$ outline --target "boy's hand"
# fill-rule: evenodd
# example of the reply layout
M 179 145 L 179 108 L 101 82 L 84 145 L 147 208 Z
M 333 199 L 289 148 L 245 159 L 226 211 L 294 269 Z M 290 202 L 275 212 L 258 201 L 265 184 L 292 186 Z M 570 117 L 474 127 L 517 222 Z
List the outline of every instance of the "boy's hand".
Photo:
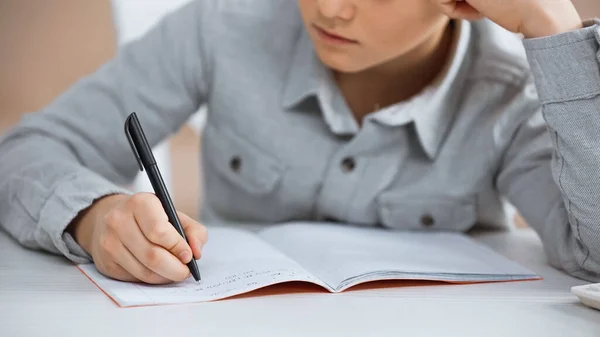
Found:
M 512 32 L 523 34 L 525 38 L 531 38 L 544 37 L 582 28 L 584 24 L 570 0 L 429 0 L 438 5 L 442 12 L 452 18 L 458 19 L 475 20 L 486 17 L 500 26 Z
M 190 246 L 170 223 L 158 198 L 152 193 L 139 193 L 132 196 L 116 195 L 105 197 L 94 203 L 73 225 L 75 240 L 91 255 L 98 270 L 105 275 L 118 280 L 161 284 L 185 280 L 191 274 L 186 264 L 193 258 L 200 259 L 201 248 L 207 241 L 207 229 L 183 213 L 177 213 L 190 243 Z

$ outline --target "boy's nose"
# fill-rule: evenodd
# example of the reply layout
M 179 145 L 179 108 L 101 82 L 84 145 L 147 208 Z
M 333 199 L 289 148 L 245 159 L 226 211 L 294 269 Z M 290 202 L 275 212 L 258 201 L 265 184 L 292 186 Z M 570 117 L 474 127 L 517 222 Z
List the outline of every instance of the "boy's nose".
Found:
M 352 19 L 355 14 L 355 6 L 353 1 L 345 0 L 318 0 L 318 6 L 321 13 L 324 17 L 331 19 L 339 18 L 344 20 L 348 20 Z

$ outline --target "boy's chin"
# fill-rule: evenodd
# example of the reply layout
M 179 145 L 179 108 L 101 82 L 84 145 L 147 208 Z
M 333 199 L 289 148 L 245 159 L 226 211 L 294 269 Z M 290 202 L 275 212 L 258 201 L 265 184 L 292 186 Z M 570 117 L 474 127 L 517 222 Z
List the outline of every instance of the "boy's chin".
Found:
M 332 70 L 342 73 L 356 73 L 364 70 L 370 67 L 363 62 L 359 62 L 355 59 L 347 55 L 334 54 L 326 53 L 319 53 L 319 58 L 324 65 Z

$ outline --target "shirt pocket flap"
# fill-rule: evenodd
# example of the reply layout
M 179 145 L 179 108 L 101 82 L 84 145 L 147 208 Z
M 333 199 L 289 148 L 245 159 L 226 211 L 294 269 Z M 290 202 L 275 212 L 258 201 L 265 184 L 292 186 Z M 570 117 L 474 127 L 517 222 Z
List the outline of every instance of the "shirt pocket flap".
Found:
M 475 202 L 474 200 L 448 197 L 449 198 L 399 198 L 387 195 L 379 199 L 379 215 L 383 224 L 387 227 L 402 229 L 435 230 L 458 231 L 464 231 L 470 228 L 475 224 L 477 217 Z
M 278 160 L 239 136 L 235 135 L 232 131 L 210 125 L 207 125 L 204 131 L 206 137 L 204 139 L 204 157 L 220 176 L 236 186 L 253 195 L 261 195 L 266 194 L 272 191 L 281 179 L 284 171 L 284 166 Z

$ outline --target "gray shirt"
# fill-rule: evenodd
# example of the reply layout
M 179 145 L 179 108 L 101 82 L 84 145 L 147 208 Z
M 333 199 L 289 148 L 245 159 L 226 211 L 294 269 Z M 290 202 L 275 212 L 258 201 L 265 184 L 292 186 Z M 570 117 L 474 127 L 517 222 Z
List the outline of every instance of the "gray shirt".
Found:
M 453 58 L 442 79 L 413 100 L 367 115 L 359 128 L 330 75 L 316 57 L 293 0 L 258 1 L 204 0 L 190 3 L 165 18 L 146 35 L 123 48 L 114 59 L 74 85 L 43 110 L 28 115 L 0 142 L 0 224 L 23 245 L 65 255 L 74 262 L 87 262 L 91 259 L 64 230 L 73 218 L 97 198 L 112 193 L 130 193 L 124 188 L 139 171 L 122 129 L 128 113 L 136 111 L 152 145 L 175 133 L 202 104 L 209 106 L 202 144 L 205 201 L 201 215 L 206 226 L 232 222 L 264 224 L 298 220 L 333 221 L 362 226 L 382 226 L 389 229 L 466 231 L 476 225 L 499 227 L 505 226 L 503 198 L 514 204 L 542 239 L 550 264 L 575 276 L 600 283 L 600 95 L 600 21 L 587 21 L 584 29 L 550 37 L 522 41 L 486 20 L 461 23 Z

